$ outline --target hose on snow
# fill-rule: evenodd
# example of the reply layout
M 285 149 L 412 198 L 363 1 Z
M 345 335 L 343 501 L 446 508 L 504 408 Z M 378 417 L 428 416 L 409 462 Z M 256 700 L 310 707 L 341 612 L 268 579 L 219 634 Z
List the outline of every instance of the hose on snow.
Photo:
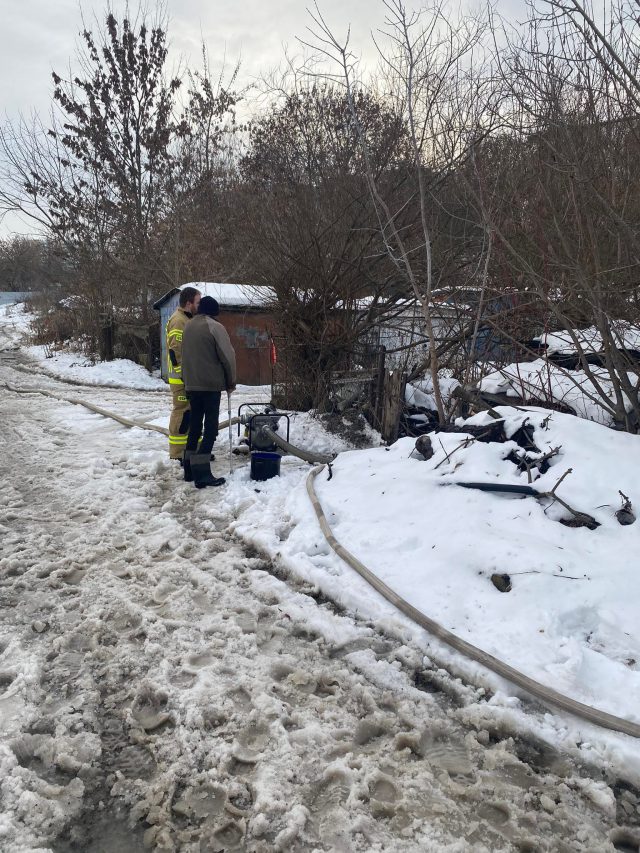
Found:
M 306 488 L 323 534 L 333 551 L 388 601 L 410 619 L 426 631 L 457 651 L 521 688 L 538 699 L 596 725 L 640 739 L 640 724 L 627 720 L 577 701 L 527 676 L 506 663 L 460 638 L 423 613 L 397 594 L 340 543 L 332 532 L 314 488 L 314 481 L 324 469 L 322 465 L 313 469 L 307 477 Z
M 40 394 L 62 402 L 66 402 L 75 405 L 79 405 L 95 413 L 113 420 L 128 428 L 137 428 L 157 432 L 167 436 L 169 435 L 169 429 L 161 426 L 144 422 L 137 422 L 97 406 L 87 401 L 76 398 L 59 395 L 45 389 L 27 389 L 17 388 L 7 383 L 2 383 L 3 387 L 12 392 L 22 394 Z M 227 428 L 229 425 L 229 421 L 219 422 L 219 429 Z M 231 419 L 231 425 L 239 423 L 240 419 L 236 417 Z
M 334 457 L 310 451 L 300 448 L 281 437 L 278 433 L 274 431 L 267 426 L 263 426 L 260 431 L 270 440 L 279 447 L 286 452 L 296 456 L 302 460 L 312 464 L 318 464 L 327 465 L 331 463 Z
M 519 494 L 525 496 L 542 497 L 541 493 L 531 486 L 494 483 L 470 482 L 462 482 L 452 481 L 444 484 L 447 485 L 456 485 L 464 488 L 480 490 L 480 491 L 496 493 Z

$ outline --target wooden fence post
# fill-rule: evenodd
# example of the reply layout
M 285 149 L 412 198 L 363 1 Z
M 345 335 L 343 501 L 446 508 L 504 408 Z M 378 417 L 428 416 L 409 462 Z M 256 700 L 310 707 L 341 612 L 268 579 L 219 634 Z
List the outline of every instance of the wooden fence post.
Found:
M 377 353 L 376 374 L 375 382 L 373 386 L 373 398 L 372 402 L 373 424 L 374 428 L 381 432 L 384 395 L 385 373 L 386 348 L 382 345 Z
M 102 315 L 101 319 L 100 338 L 100 358 L 104 361 L 112 361 L 114 357 L 113 351 L 114 339 L 114 325 L 113 318 L 108 315 Z
M 384 372 L 383 412 L 382 412 L 381 435 L 386 442 L 391 443 L 397 439 L 399 430 L 400 418 L 403 410 L 407 375 L 403 370 L 392 370 Z

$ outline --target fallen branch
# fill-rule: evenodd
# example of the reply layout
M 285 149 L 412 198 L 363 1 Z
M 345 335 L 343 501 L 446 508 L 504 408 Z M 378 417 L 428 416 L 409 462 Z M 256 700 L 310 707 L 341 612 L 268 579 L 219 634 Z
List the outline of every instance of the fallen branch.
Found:
M 560 478 L 550 492 L 546 493 L 550 496 L 555 496 L 556 490 L 563 481 L 568 475 L 572 473 L 572 468 L 569 468 Z
M 585 526 L 589 529 L 593 530 L 600 526 L 598 522 L 590 515 L 574 509 L 564 500 L 557 496 L 556 491 L 559 486 L 568 475 L 572 473 L 572 468 L 569 468 L 559 479 L 551 491 L 547 492 L 540 492 L 538 496 L 550 498 L 552 501 L 557 502 L 573 515 L 576 520 L 580 522 L 581 526 Z
M 563 578 L 575 580 L 582 580 L 586 579 L 585 577 L 571 576 L 563 574 L 550 573 L 542 572 L 538 570 L 529 570 L 522 572 L 511 572 L 510 575 L 515 576 L 527 574 L 541 574 L 550 577 Z
M 562 445 L 558 445 L 550 450 L 542 456 L 534 460 L 537 465 L 546 461 L 558 455 L 562 449 Z
M 445 458 L 438 463 L 438 464 L 434 466 L 434 471 L 441 465 L 445 462 L 450 460 L 454 453 L 460 449 L 465 448 L 471 445 L 476 439 L 472 437 L 467 437 L 455 448 L 448 454 L 447 454 L 445 449 L 441 441 L 439 439 L 439 443 L 442 449 L 445 454 Z

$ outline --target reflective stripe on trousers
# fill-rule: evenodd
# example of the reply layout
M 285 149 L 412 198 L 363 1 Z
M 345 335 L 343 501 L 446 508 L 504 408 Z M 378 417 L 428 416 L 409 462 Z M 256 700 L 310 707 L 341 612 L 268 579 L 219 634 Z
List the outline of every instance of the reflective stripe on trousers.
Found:
M 179 379 L 180 387 L 172 387 L 172 409 L 169 424 L 169 450 L 170 458 L 175 459 L 181 459 L 185 448 L 188 434 L 190 417 L 190 406 L 184 390 L 184 385 Z

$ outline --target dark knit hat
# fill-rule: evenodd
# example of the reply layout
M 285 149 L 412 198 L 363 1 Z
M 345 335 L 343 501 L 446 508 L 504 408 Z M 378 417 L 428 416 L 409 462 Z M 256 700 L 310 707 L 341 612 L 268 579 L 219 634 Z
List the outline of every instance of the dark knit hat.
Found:
M 208 315 L 206 316 L 214 317 L 218 315 L 220 311 L 220 306 L 216 299 L 210 296 L 205 296 L 201 298 L 198 308 L 198 313 Z

